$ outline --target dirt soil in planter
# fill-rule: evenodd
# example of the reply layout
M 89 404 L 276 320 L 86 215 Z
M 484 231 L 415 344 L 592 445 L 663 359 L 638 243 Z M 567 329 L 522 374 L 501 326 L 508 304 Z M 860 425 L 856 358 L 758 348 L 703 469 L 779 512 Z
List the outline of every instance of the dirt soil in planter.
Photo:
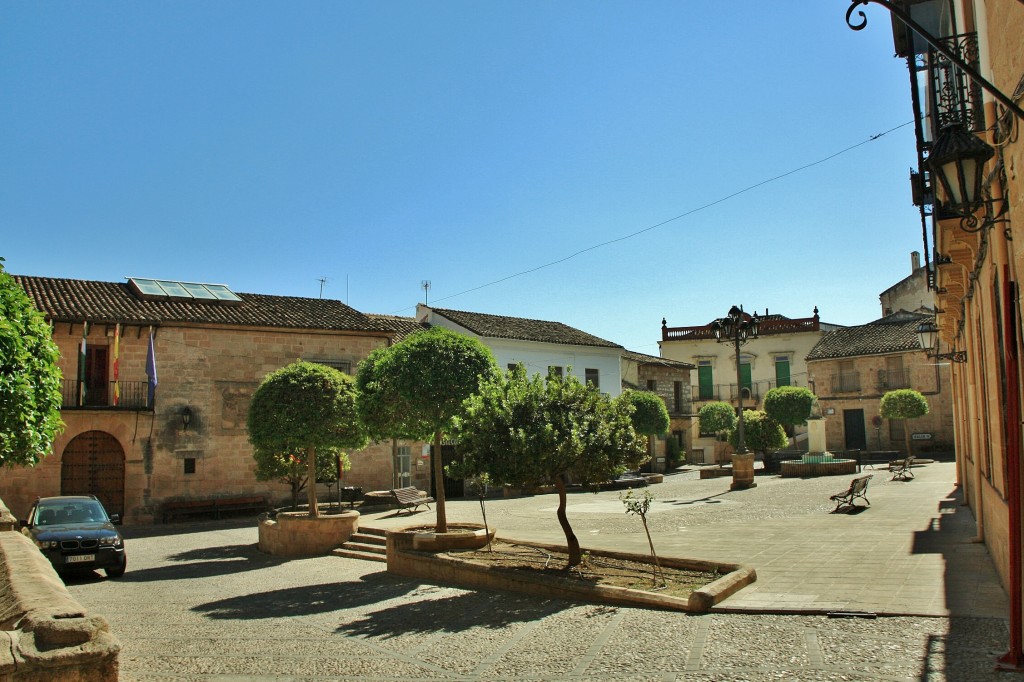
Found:
M 496 539 L 489 549 L 449 551 L 443 555 L 456 559 L 508 570 L 531 572 L 567 580 L 594 585 L 613 586 L 659 593 L 683 599 L 689 598 L 690 593 L 707 585 L 721 577 L 720 573 L 686 569 L 662 567 L 659 576 L 655 578 L 653 564 L 624 559 L 593 555 L 584 551 L 582 564 L 567 570 L 568 553 L 524 544 L 516 544 Z

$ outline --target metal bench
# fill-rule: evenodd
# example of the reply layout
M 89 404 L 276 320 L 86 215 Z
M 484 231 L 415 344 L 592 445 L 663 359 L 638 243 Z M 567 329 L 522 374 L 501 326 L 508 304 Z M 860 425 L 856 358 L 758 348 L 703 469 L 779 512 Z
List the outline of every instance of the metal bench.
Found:
M 870 479 L 874 476 L 871 474 L 853 478 L 849 487 L 844 491 L 830 496 L 830 500 L 836 501 L 836 506 L 832 513 L 834 513 L 844 506 L 855 507 L 854 501 L 858 498 L 864 499 L 869 507 L 871 502 L 866 498 L 866 492 Z
M 900 461 L 889 464 L 889 470 L 892 474 L 892 481 L 896 480 L 907 481 L 915 477 L 911 469 L 915 456 L 911 455 Z
M 409 510 L 410 514 L 420 506 L 424 506 L 429 510 L 429 503 L 434 502 L 433 498 L 425 495 L 415 487 L 402 487 L 404 488 L 393 489 L 389 491 L 393 498 L 393 502 L 401 508 Z

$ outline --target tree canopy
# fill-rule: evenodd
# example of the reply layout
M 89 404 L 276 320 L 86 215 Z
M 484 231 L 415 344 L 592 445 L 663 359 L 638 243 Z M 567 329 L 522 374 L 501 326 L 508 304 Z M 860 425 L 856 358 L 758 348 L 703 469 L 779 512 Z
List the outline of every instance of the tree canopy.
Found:
M 50 452 L 53 440 L 63 427 L 60 417 L 62 400 L 61 383 L 62 376 L 58 367 L 59 350 L 51 338 L 51 330 L 43 315 L 35 309 L 26 293 L 4 269 L 0 257 L 0 464 L 33 466 Z
M 764 411 L 744 410 L 744 438 L 745 446 L 756 452 L 764 452 L 785 447 L 788 439 L 782 426 Z M 729 436 L 729 442 L 735 447 L 738 443 L 738 429 L 734 427 Z
M 368 442 L 356 409 L 357 391 L 351 378 L 339 371 L 321 364 L 299 361 L 267 375 L 253 395 L 247 418 L 249 439 L 255 449 L 254 456 L 258 461 L 291 456 L 301 453 L 307 464 L 307 479 L 317 481 L 316 470 L 321 459 L 328 461 L 340 450 L 361 448 Z M 310 516 L 318 516 L 315 485 L 309 484 L 308 491 Z
M 916 419 L 929 413 L 929 406 L 926 398 L 918 391 L 911 389 L 898 389 L 886 392 L 880 402 L 880 413 L 883 418 L 909 420 L 907 419 Z M 906 452 L 909 457 L 912 453 L 911 436 L 909 428 L 905 426 L 904 431 Z
M 719 401 L 713 401 L 702 406 L 698 413 L 701 431 L 705 433 L 717 433 L 728 432 L 734 428 L 737 420 L 736 412 L 732 405 Z
M 527 377 L 524 367 L 518 366 L 506 375 L 495 375 L 481 384 L 479 393 L 466 400 L 466 415 L 460 419 L 456 433 L 463 461 L 462 474 L 487 473 L 494 482 L 515 485 L 555 484 L 559 494 L 559 505 L 556 514 L 567 540 L 570 567 L 581 561 L 580 547 L 566 516 L 566 488 L 568 480 L 585 485 L 607 481 L 623 471 L 639 467 L 646 458 L 643 440 L 635 431 L 631 420 L 632 404 L 627 400 L 612 400 L 592 387 L 585 386 L 574 376 Z
M 796 426 L 803 425 L 811 414 L 815 398 L 814 393 L 805 387 L 789 386 L 771 388 L 764 397 L 764 410 L 770 417 L 783 426 Z
M 627 390 L 620 396 L 620 400 L 625 400 L 633 406 L 634 410 L 631 417 L 633 425 L 637 433 L 649 436 L 662 436 L 668 431 L 670 424 L 670 419 L 667 409 L 663 400 L 653 393 L 645 391 Z
M 398 438 L 432 439 L 434 444 L 432 456 L 435 487 L 436 532 L 447 532 L 443 477 L 440 448 L 444 433 L 451 428 L 453 420 L 462 413 L 464 400 L 477 391 L 480 380 L 497 374 L 497 366 L 491 351 L 478 340 L 441 327 L 432 328 L 412 334 L 396 345 L 376 350 L 359 365 L 356 381 L 360 390 L 359 413 L 373 439 Z

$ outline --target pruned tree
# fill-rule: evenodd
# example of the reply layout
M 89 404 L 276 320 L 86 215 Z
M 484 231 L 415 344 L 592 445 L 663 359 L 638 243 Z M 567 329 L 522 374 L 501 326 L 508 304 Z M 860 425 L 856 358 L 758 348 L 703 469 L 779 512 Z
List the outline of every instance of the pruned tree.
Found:
M 773 450 L 785 447 L 787 443 L 787 437 L 782 426 L 765 412 L 758 410 L 744 410 L 744 444 L 752 451 L 764 453 L 769 450 Z M 738 442 L 738 429 L 734 428 L 729 435 L 729 442 L 735 447 Z
M 323 463 L 329 465 L 339 450 L 358 450 L 366 444 L 367 438 L 356 409 L 357 391 L 352 378 L 337 370 L 321 364 L 299 361 L 267 375 L 252 397 L 247 418 L 249 439 L 254 447 L 254 457 L 258 462 L 275 457 L 286 457 L 300 453 L 306 465 L 307 489 L 310 518 L 319 516 L 316 493 L 317 468 Z
M 815 398 L 814 393 L 805 387 L 789 386 L 771 388 L 766 394 L 764 400 L 764 411 L 774 420 L 785 427 L 799 426 L 805 424 L 812 411 Z
M 35 309 L 26 293 L 4 269 L 0 257 L 0 464 L 34 466 L 50 452 L 53 439 L 64 427 L 59 415 L 62 402 L 61 382 L 62 376 L 58 366 L 59 351 L 51 336 L 51 330 L 43 315 Z
M 670 424 L 670 419 L 667 409 L 663 400 L 653 393 L 646 391 L 627 390 L 620 395 L 619 399 L 629 402 L 634 408 L 631 418 L 634 428 L 638 433 L 649 437 L 654 436 L 662 436 L 668 431 Z
M 698 418 L 700 422 L 700 428 L 702 432 L 720 434 L 728 432 L 735 428 L 737 417 L 735 408 L 727 402 L 713 401 L 702 406 L 698 413 Z
M 929 406 L 926 398 L 918 391 L 911 389 L 899 389 L 886 392 L 880 402 L 880 413 L 883 418 L 904 420 L 904 432 L 906 452 L 908 457 L 912 455 L 912 441 L 909 426 L 906 420 L 915 419 L 928 414 Z
M 627 401 L 610 399 L 591 386 L 585 386 L 574 376 L 527 377 L 525 369 L 520 365 L 507 374 L 494 376 L 481 384 L 479 393 L 466 400 L 465 416 L 459 420 L 456 432 L 463 461 L 462 470 L 468 473 L 486 473 L 497 483 L 513 485 L 555 485 L 560 497 L 556 515 L 566 538 L 569 569 L 582 561 L 580 546 L 566 515 L 568 481 L 584 484 L 595 484 L 609 480 L 623 471 L 639 467 L 647 459 L 642 439 L 636 432 L 631 421 L 632 405 Z
M 359 413 L 372 439 L 401 438 L 433 441 L 432 466 L 435 483 L 436 532 L 447 533 L 447 526 L 441 454 L 441 442 L 454 421 L 463 411 L 463 401 L 476 392 L 481 380 L 497 374 L 497 365 L 490 350 L 475 339 L 438 326 L 410 335 L 396 345 L 375 351 L 359 365 L 356 381 L 360 392 Z

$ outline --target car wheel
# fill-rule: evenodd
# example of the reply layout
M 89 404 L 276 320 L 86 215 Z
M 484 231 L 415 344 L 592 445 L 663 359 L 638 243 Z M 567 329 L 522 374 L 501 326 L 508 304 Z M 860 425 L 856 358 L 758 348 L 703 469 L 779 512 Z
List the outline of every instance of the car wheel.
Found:
M 123 556 L 120 565 L 116 567 L 106 568 L 105 572 L 108 578 L 120 578 L 125 573 L 127 565 L 127 560 L 126 556 Z

